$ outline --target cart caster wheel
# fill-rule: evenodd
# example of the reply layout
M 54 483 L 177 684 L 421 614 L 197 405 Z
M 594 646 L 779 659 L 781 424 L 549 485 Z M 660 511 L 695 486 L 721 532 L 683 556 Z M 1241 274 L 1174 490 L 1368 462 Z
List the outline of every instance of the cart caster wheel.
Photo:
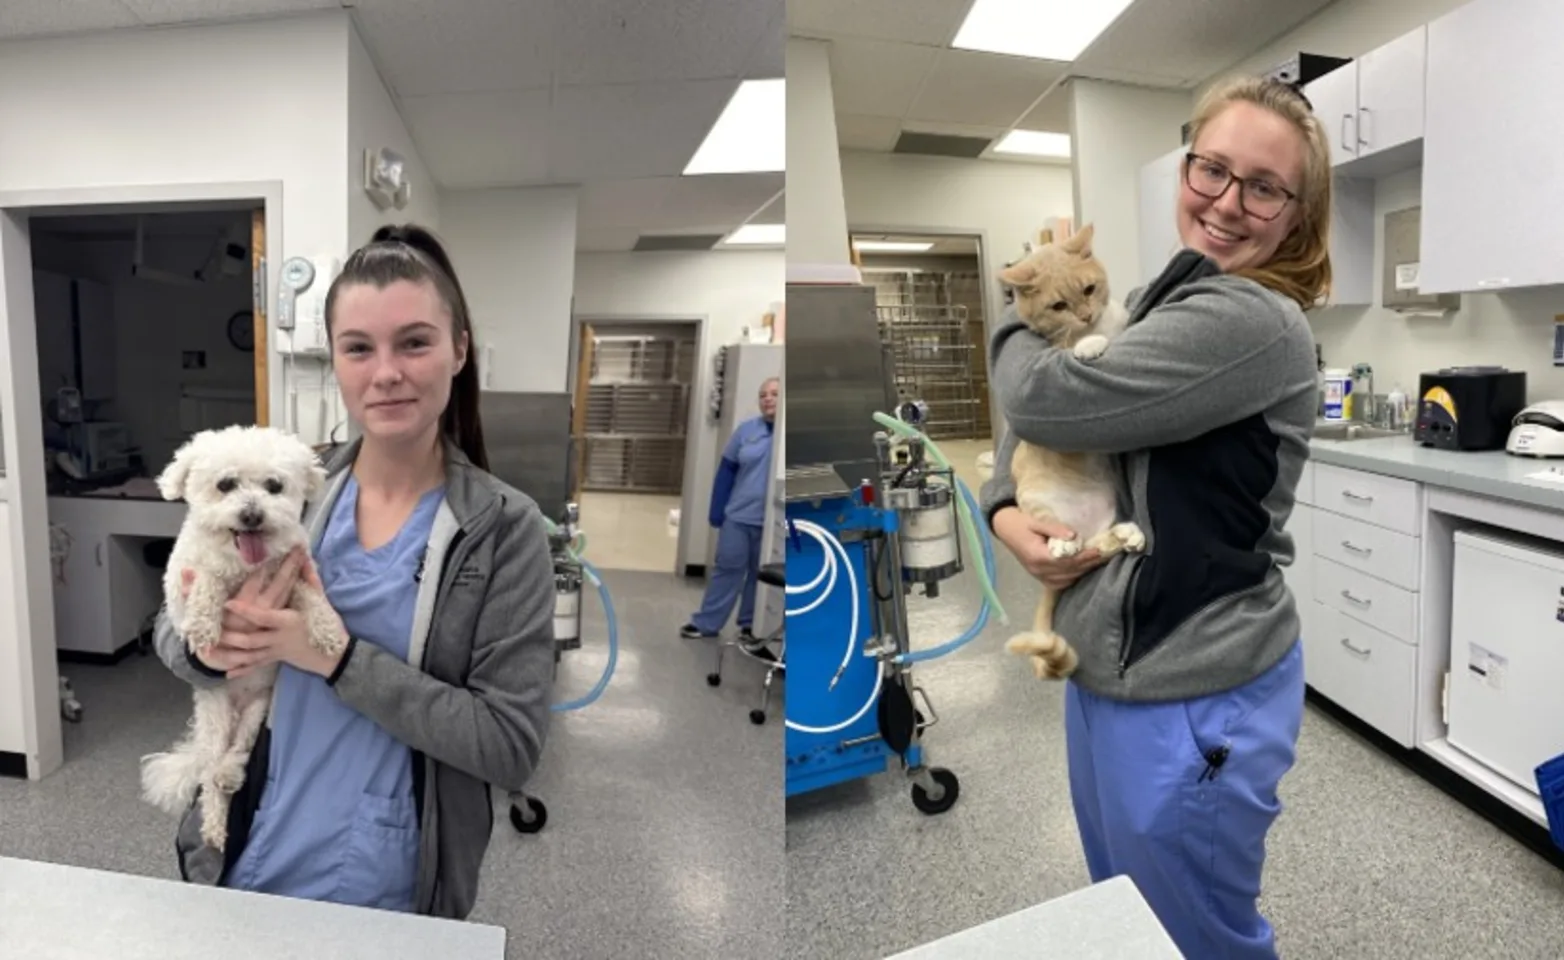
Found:
M 706 681 L 709 686 L 716 687 L 720 685 L 721 679 L 720 674 L 716 673 L 709 673 L 706 677 Z
M 749 718 L 752 724 L 757 725 L 763 725 L 766 720 L 766 715 L 764 711 L 757 709 L 752 709 L 749 714 Z
M 933 767 L 928 770 L 930 774 L 944 791 L 939 800 L 931 800 L 921 785 L 914 784 L 911 791 L 913 803 L 918 810 L 927 815 L 936 815 L 948 811 L 956 802 L 959 796 L 959 782 L 955 774 L 944 768 Z
M 547 810 L 543 802 L 533 797 L 527 797 L 525 801 L 530 814 L 524 815 L 519 806 L 513 804 L 510 811 L 510 819 L 513 826 L 517 831 L 523 834 L 536 834 L 543 829 L 547 821 Z

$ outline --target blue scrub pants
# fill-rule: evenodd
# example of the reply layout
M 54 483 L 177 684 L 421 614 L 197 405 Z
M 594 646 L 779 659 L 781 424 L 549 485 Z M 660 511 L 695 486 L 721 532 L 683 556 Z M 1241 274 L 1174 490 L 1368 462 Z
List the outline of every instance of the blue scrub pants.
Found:
M 1258 911 L 1267 832 L 1281 810 L 1277 786 L 1294 762 L 1305 700 L 1301 642 L 1264 674 L 1240 688 L 1193 700 L 1149 703 L 1107 700 L 1067 683 L 1066 718 L 1068 762 L 1072 799 L 1091 879 L 1096 883 L 1120 874 L 1131 877 L 1184 956 L 1201 960 L 1275 960 L 1274 930 Z M 1229 752 L 1219 769 L 1209 773 L 1207 755 L 1224 746 Z
M 692 624 L 704 634 L 717 634 L 726 624 L 736 602 L 740 602 L 736 624 L 742 629 L 750 628 L 753 622 L 758 571 L 764 527 L 730 521 L 724 522 L 719 529 L 713 570 L 705 591 L 701 608 L 692 619 Z

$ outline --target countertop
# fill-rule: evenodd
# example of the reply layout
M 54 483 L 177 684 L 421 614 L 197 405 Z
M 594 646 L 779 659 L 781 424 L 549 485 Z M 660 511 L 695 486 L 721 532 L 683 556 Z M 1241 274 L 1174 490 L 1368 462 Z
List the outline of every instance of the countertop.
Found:
M 1004 960 L 1185 960 L 1130 879 L 1120 876 L 1067 895 L 960 932 L 891 957 L 886 960 L 958 960 L 983 956 Z
M 502 928 L 234 891 L 76 867 L 0 857 L 0 954 L 34 960 L 208 960 L 216 956 L 228 960 L 420 960 L 437 957 L 489 960 L 504 959 L 506 934 Z
M 1564 511 L 1564 459 L 1545 460 L 1513 456 L 1503 451 L 1463 452 L 1444 451 L 1418 445 L 1409 435 L 1346 441 L 1311 441 L 1312 461 L 1401 478 L 1443 488 L 1545 508 Z M 1546 471 L 1559 470 L 1560 481 L 1530 479 L 1528 475 Z

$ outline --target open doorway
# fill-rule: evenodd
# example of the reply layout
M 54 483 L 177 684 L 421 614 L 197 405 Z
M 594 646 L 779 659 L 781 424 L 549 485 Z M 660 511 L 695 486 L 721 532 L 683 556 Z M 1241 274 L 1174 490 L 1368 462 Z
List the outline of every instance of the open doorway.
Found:
M 120 662 L 148 645 L 149 629 L 162 599 L 161 577 L 185 512 L 183 505 L 163 500 L 154 481 L 180 444 L 197 431 L 235 424 L 267 423 L 275 385 L 269 364 L 264 273 L 268 216 L 280 203 L 280 188 L 272 184 L 8 194 L 0 198 L 0 327 L 8 375 L 0 381 L 10 453 L 0 498 L 7 562 L 0 571 L 15 589 L 13 663 L 19 672 L 3 695 L 20 694 L 28 777 L 46 776 L 66 758 L 60 721 L 110 695 L 122 676 L 141 678 L 147 668 Z M 60 685 L 73 680 L 80 703 Z M 91 664 L 60 669 L 56 663 Z
M 680 511 L 691 439 L 689 434 L 700 346 L 698 321 L 582 320 L 578 325 L 572 430 L 576 497 L 581 506 L 582 526 L 605 567 L 664 572 L 678 567 Z
M 994 433 L 987 363 L 988 324 L 981 239 L 974 235 L 855 231 L 852 235 L 853 249 L 865 282 L 875 288 L 881 341 L 889 347 L 895 364 L 894 377 L 901 399 L 923 400 L 929 408 L 927 432 L 938 443 L 964 481 L 974 488 L 983 481 L 978 459 L 992 450 Z

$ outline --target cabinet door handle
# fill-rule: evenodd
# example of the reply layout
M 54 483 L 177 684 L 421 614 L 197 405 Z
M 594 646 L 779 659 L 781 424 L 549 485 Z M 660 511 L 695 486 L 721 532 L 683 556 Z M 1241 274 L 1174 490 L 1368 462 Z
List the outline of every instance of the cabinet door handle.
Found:
M 1349 490 L 1343 490 L 1342 495 L 1348 499 L 1367 504 L 1371 504 L 1375 498 L 1371 496 L 1357 494 Z
M 103 556 L 102 552 L 103 544 L 101 540 L 95 544 L 94 556 L 96 565 L 100 567 L 103 566 Z
M 1359 117 L 1357 123 L 1357 131 L 1358 135 L 1357 140 L 1358 145 L 1363 146 L 1369 146 L 1369 140 L 1363 136 L 1364 124 L 1364 119 L 1370 112 L 1368 107 L 1359 106 Z
M 1353 645 L 1349 638 L 1343 637 L 1340 643 L 1351 652 L 1365 658 L 1371 656 L 1371 650 L 1367 650 L 1359 648 Z
M 1364 608 L 1369 608 L 1373 605 L 1371 600 L 1364 600 L 1357 598 L 1351 594 L 1349 590 L 1343 589 L 1341 592 L 1342 597 L 1354 604 Z
M 1344 113 L 1342 120 L 1340 141 L 1344 150 L 1349 153 L 1356 154 L 1353 142 L 1356 138 L 1354 137 L 1349 138 L 1347 131 L 1347 123 L 1353 119 L 1353 115 L 1349 113 Z
M 1340 543 L 1344 549 L 1359 555 L 1366 557 L 1371 556 L 1373 551 L 1369 548 L 1358 547 L 1349 541 L 1344 540 Z

